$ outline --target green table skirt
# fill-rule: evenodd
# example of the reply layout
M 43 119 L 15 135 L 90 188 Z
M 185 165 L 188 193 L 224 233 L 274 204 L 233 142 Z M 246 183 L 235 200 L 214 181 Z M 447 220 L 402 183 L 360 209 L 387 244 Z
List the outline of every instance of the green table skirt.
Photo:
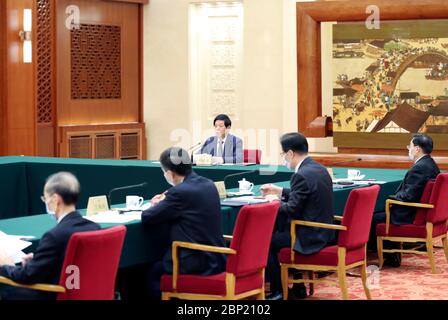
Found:
M 120 263 L 121 268 L 129 267 L 159 260 L 168 248 L 163 246 L 169 243 L 169 229 L 167 225 L 145 226 L 139 222 L 126 223 L 127 232 L 122 252 Z M 32 247 L 27 248 L 27 252 L 32 252 L 45 232 L 55 226 L 56 222 L 50 215 L 35 215 L 31 216 L 0 220 L 0 230 L 12 235 L 30 235 L 35 237 Z M 235 207 L 221 206 L 223 234 L 232 234 L 236 219 L 239 211 L 241 207 Z M 383 211 L 385 199 L 394 192 L 401 180 L 392 180 L 382 185 L 376 208 L 377 211 Z M 334 190 L 335 199 L 334 206 L 334 210 L 335 214 L 342 214 L 348 196 L 351 189 Z M 101 228 L 108 228 L 114 226 L 114 224 L 101 224 Z M 289 182 L 281 182 L 277 184 L 285 187 L 289 187 Z M 254 192 L 258 192 L 260 185 L 256 185 Z

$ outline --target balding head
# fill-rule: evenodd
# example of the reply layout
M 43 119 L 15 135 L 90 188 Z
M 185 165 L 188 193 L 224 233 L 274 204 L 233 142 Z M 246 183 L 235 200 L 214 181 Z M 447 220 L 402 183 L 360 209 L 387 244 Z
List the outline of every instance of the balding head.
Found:
M 49 196 L 56 194 L 60 196 L 65 205 L 75 205 L 78 199 L 80 191 L 80 185 L 76 177 L 72 174 L 68 172 L 59 172 L 48 177 L 44 188 L 44 192 Z

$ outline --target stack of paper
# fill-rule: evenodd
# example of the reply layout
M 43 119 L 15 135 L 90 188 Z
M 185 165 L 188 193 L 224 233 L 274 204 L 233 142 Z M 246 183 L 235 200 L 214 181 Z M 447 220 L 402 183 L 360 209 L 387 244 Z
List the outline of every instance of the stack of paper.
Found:
M 123 224 L 128 223 L 132 221 L 140 221 L 142 212 L 140 211 L 129 212 L 125 214 L 120 214 L 116 211 L 109 211 L 107 212 L 103 212 L 92 216 L 84 217 L 87 219 L 96 223 L 106 223 Z
M 227 206 L 241 206 L 249 204 L 256 204 L 269 202 L 270 201 L 264 198 L 260 198 L 253 196 L 243 196 L 241 197 L 237 197 L 227 198 L 221 201 L 221 204 Z
M 31 242 L 21 240 L 18 236 L 12 236 L 8 235 L 1 231 L 0 232 L 0 250 L 4 252 L 16 263 L 20 263 L 25 254 L 22 250 L 32 245 Z

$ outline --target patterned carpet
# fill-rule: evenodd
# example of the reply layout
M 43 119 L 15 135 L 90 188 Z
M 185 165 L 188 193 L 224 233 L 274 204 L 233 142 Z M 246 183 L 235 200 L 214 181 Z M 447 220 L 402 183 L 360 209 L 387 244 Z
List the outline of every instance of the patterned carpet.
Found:
M 400 268 L 385 267 L 381 270 L 377 271 L 378 260 L 375 254 L 369 255 L 368 264 L 373 272 L 370 273 L 369 280 L 373 287 L 370 290 L 373 299 L 378 300 L 448 300 L 448 263 L 445 257 L 443 249 L 437 247 L 435 251 L 437 274 L 432 274 L 429 264 L 429 260 L 426 255 L 404 254 L 401 266 Z M 307 300 L 318 300 L 341 299 L 339 287 L 325 284 L 316 284 L 313 296 L 307 298 Z M 348 276 L 347 279 L 348 285 L 349 299 L 357 300 L 366 298 L 360 278 Z M 336 274 L 333 274 L 325 278 L 329 280 L 337 280 Z M 359 274 L 359 268 L 349 271 L 355 274 Z

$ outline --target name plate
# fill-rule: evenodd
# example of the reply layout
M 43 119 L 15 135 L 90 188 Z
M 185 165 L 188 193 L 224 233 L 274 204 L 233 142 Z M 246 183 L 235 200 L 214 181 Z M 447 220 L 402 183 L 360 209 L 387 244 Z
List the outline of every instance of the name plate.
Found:
M 218 191 L 220 199 L 225 199 L 227 196 L 226 188 L 224 182 L 225 181 L 219 181 L 214 183 Z
M 197 154 L 199 155 L 194 155 L 194 163 L 198 166 L 211 166 L 212 164 L 212 155 L 208 154 Z
M 109 210 L 108 202 L 106 196 L 99 196 L 95 197 L 90 197 L 88 200 L 87 212 L 87 216 L 90 216 L 98 214 L 100 212 L 104 212 Z

